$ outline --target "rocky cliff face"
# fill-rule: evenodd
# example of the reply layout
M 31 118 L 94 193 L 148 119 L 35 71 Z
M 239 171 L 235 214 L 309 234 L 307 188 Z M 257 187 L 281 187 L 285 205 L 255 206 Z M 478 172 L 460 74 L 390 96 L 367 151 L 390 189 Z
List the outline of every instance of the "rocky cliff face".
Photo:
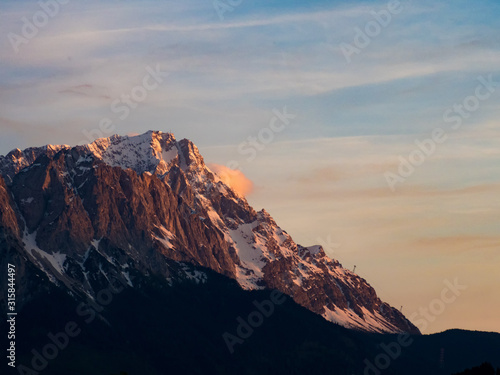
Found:
M 275 288 L 285 293 L 301 305 L 333 322 L 355 329 L 378 332 L 419 332 L 398 310 L 379 300 L 373 288 L 366 281 L 328 257 L 320 246 L 304 247 L 297 245 L 287 233 L 279 227 L 266 211 L 257 212 L 206 166 L 195 145 L 187 140 L 177 141 L 172 134 L 151 131 L 140 136 L 130 137 L 113 136 L 82 146 L 50 146 L 13 151 L 0 159 L 0 243 L 3 262 L 16 262 L 22 273 L 29 273 L 76 296 L 94 296 L 110 277 L 122 279 L 133 288 L 133 276 L 155 274 L 175 282 L 176 278 L 183 277 L 203 282 L 205 275 L 195 267 L 202 266 L 234 279 L 245 289 Z M 23 294 L 26 298 L 38 288 L 43 287 L 43 282 L 24 286 Z

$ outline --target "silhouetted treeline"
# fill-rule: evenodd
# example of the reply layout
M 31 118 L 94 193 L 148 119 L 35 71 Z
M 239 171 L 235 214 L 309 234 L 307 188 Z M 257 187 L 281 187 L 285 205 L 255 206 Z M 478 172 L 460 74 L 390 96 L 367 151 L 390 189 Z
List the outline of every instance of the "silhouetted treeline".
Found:
M 496 368 L 496 372 L 493 366 L 489 363 L 483 363 L 483 364 L 477 367 L 471 368 L 473 369 L 468 369 L 463 372 L 461 372 L 454 375 L 500 375 L 500 368 Z

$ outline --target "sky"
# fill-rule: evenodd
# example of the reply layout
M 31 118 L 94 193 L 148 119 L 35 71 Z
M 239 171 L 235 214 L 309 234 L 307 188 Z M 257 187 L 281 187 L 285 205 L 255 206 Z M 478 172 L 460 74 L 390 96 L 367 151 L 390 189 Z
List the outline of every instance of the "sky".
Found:
M 500 199 L 500 123 L 497 117 L 500 97 L 500 38 L 498 32 L 499 3 L 495 1 L 275 1 L 225 0 L 141 1 L 2 0 L 0 7 L 0 155 L 13 149 L 48 144 L 85 144 L 96 138 L 159 130 L 192 140 L 215 169 L 236 169 L 254 184 L 251 190 L 246 183 L 247 200 L 257 209 L 265 208 L 298 243 L 305 245 L 323 244 L 327 254 L 369 281 L 383 300 L 400 309 L 426 334 L 454 328 L 500 332 Z

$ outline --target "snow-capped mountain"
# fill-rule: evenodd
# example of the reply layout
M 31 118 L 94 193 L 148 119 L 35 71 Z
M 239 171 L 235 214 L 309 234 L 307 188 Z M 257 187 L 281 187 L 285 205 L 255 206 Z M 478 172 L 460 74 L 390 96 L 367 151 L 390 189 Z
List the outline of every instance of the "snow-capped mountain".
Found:
M 265 210 L 256 212 L 245 199 L 234 191 L 206 166 L 196 146 L 188 140 L 177 141 L 173 134 L 151 131 L 139 136 L 114 136 L 81 146 L 48 146 L 23 150 L 16 149 L 0 159 L 0 226 L 1 248 L 18 267 L 20 276 L 31 273 L 64 289 L 73 295 L 94 298 L 100 286 L 112 277 L 124 280 L 130 287 L 134 287 L 134 275 L 158 275 L 174 283 L 177 278 L 190 278 L 202 284 L 207 276 L 198 267 L 205 267 L 236 280 L 243 289 L 276 289 L 290 296 L 299 304 L 331 321 L 350 328 L 376 332 L 405 332 L 418 333 L 418 329 L 397 310 L 380 300 L 375 291 L 365 280 L 328 257 L 321 246 L 304 247 L 296 244 Z M 34 282 L 20 284 L 21 304 L 41 285 Z M 1 264 L 8 261 L 3 256 Z

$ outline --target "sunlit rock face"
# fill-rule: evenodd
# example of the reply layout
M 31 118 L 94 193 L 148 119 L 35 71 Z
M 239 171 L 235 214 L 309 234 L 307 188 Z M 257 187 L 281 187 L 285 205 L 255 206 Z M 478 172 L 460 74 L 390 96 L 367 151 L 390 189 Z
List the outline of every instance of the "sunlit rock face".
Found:
M 25 283 L 19 291 L 21 304 L 44 287 L 43 280 L 65 289 L 73 296 L 94 296 L 111 278 L 119 279 L 133 288 L 133 275 L 157 275 L 170 281 L 172 286 L 178 278 L 189 278 L 202 284 L 207 276 L 195 267 L 205 267 L 236 280 L 243 289 L 276 289 L 290 296 L 299 304 L 331 321 L 353 329 L 377 332 L 419 332 L 399 311 L 378 299 L 374 289 L 363 279 L 327 256 L 321 246 L 303 247 L 297 244 L 272 218 L 265 210 L 257 212 L 248 204 L 241 191 L 236 191 L 228 185 L 229 181 L 207 167 L 196 146 L 188 140 L 177 141 L 172 134 L 154 131 L 136 136 L 114 136 L 81 146 L 49 146 L 13 151 L 0 159 L 0 204 L 0 251 L 8 253 L 10 262 L 16 262 Z

